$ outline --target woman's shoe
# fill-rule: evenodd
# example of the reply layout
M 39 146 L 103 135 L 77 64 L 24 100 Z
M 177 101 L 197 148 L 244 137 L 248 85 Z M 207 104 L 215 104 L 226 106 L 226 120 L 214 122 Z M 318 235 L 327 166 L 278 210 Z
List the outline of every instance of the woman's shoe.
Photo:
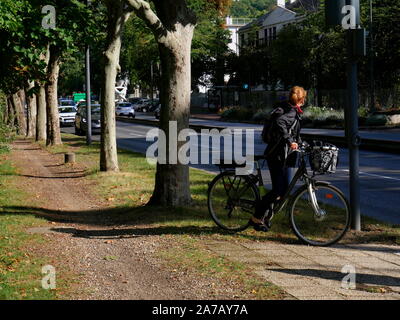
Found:
M 254 229 L 254 230 L 258 231 L 267 232 L 269 231 L 269 228 L 263 223 L 262 222 L 258 223 L 254 222 L 251 218 L 249 221 L 249 223 Z

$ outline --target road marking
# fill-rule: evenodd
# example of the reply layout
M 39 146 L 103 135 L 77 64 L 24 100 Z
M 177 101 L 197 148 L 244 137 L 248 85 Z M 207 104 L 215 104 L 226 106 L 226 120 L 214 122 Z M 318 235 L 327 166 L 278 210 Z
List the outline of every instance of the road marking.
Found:
M 142 134 L 134 133 L 129 133 L 130 136 L 139 137 L 144 138 L 146 137 Z
M 385 176 L 374 174 L 364 172 L 360 171 L 359 173 L 363 175 L 365 175 L 379 178 L 391 180 L 400 181 L 400 179 L 398 178 L 391 177 Z M 341 171 L 349 172 L 349 170 L 347 169 L 342 169 Z M 340 171 L 339 169 L 338 171 Z

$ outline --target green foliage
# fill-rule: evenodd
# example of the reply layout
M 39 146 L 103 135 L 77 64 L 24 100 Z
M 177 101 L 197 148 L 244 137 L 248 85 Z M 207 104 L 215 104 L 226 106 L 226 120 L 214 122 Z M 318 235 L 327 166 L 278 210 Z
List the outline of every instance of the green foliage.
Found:
M 252 110 L 244 107 L 236 106 L 227 109 L 221 113 L 221 119 L 226 120 L 251 120 L 253 116 L 253 114 Z
M 242 50 L 240 57 L 232 56 L 229 62 L 229 71 L 233 77 L 232 84 L 248 83 L 252 85 L 264 84 L 276 88 L 278 84 L 282 84 L 286 89 L 292 85 L 301 85 L 307 88 L 315 88 L 323 90 L 346 89 L 346 75 L 347 49 L 345 39 L 345 32 L 339 27 L 330 29 L 326 27 L 322 4 L 317 12 L 307 12 L 304 21 L 295 25 L 290 25 L 279 32 L 277 40 L 267 47 L 248 47 Z M 373 23 L 374 45 L 374 65 L 376 85 L 382 88 L 393 88 L 400 83 L 400 9 L 396 0 L 373 1 Z M 369 73 L 370 63 L 370 57 L 359 58 L 359 81 L 361 89 L 369 88 L 371 78 Z M 369 0 L 362 0 L 361 6 L 362 10 L 362 26 L 369 30 Z
M 193 11 L 194 10 L 198 18 L 198 22 L 194 32 L 194 37 L 192 43 L 192 86 L 194 87 L 198 84 L 205 84 L 201 78 L 205 75 L 211 75 L 211 81 L 215 83 L 223 81 L 223 57 L 228 52 L 229 32 L 223 28 L 224 19 L 221 15 L 224 10 L 221 6 L 229 5 L 229 1 L 191 0 L 187 2 Z M 154 85 L 159 87 L 160 74 L 158 69 L 159 57 L 158 47 L 151 32 L 140 18 L 133 15 L 126 24 L 123 36 L 123 43 L 121 51 L 121 66 L 123 75 L 129 75 L 132 84 L 139 85 L 145 89 L 150 87 L 151 83 L 151 65 L 153 61 L 154 79 Z
M 242 0 L 238 1 L 234 1 L 230 11 L 230 15 L 234 17 L 240 17 L 255 18 L 267 12 L 276 4 L 276 0 Z
M 2 41 L 0 48 L 0 58 L 2 62 L 0 66 L 0 87 L 7 93 L 12 93 L 26 85 L 26 81 L 35 80 L 45 80 L 45 64 L 40 59 L 40 55 L 46 51 L 47 45 L 51 45 L 57 48 L 58 53 L 61 57 L 83 48 L 85 43 L 95 40 L 98 27 L 95 23 L 95 17 L 85 4 L 77 0 L 64 1 L 60 0 L 33 0 L 29 1 L 23 0 L 5 0 L 0 3 L 0 37 Z M 41 26 L 44 15 L 40 12 L 44 5 L 53 5 L 56 10 L 56 29 L 46 29 Z

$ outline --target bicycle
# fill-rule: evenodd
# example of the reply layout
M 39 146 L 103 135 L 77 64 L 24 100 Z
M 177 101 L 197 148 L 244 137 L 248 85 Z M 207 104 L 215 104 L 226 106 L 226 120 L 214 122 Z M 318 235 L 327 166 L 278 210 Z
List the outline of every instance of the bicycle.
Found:
M 328 165 L 317 167 L 316 162 L 324 157 L 323 148 L 319 148 L 320 155 L 317 147 L 312 147 L 305 142 L 297 151 L 300 155 L 298 169 L 290 183 L 286 194 L 276 202 L 272 209 L 273 216 L 278 213 L 287 205 L 287 212 L 289 216 L 291 229 L 301 242 L 315 246 L 327 246 L 338 242 L 346 233 L 350 225 L 350 211 L 348 202 L 342 191 L 328 182 L 315 180 L 315 176 L 319 173 L 335 172 L 336 162 L 331 172 Z M 209 183 L 208 194 L 208 208 L 212 218 L 217 225 L 225 230 L 236 232 L 242 231 L 249 227 L 249 219 L 254 213 L 256 204 L 260 199 L 259 187 L 263 187 L 263 183 L 259 161 L 266 160 L 265 155 L 254 157 L 256 174 L 236 175 L 235 168 L 244 166 L 247 164 L 226 163 L 222 160 L 219 165 L 220 173 Z M 310 164 L 313 170 L 313 176 L 308 173 L 306 159 L 311 158 Z M 292 193 L 299 181 L 304 183 Z M 312 157 L 315 153 L 319 157 Z

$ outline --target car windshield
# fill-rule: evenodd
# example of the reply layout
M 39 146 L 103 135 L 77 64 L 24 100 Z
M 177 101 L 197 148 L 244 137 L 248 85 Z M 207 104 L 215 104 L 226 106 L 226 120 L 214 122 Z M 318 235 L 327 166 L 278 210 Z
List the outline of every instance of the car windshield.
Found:
M 63 108 L 59 108 L 59 112 L 62 113 L 72 113 L 76 112 L 76 109 L 73 107 L 61 107 Z
M 123 108 L 129 108 L 132 106 L 129 104 L 120 104 L 116 107 Z
M 74 106 L 74 101 L 72 100 L 61 100 L 60 102 L 60 106 Z
M 92 115 L 100 115 L 100 107 L 97 107 L 93 106 L 91 110 Z

